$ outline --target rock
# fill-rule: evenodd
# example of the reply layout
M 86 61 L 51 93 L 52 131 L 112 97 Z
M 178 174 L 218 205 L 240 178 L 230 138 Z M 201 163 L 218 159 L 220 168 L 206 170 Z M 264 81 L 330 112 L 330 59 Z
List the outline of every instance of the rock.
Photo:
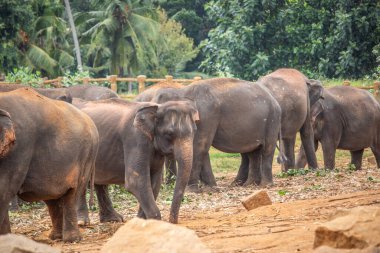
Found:
M 116 233 L 112 237 L 103 247 L 101 251 L 103 253 L 123 252 L 127 253 L 138 253 L 142 252 L 149 253 L 164 253 L 169 252 L 174 253 L 178 252 L 185 253 L 190 253 L 194 252 L 199 253 L 210 253 L 211 251 L 205 247 L 194 231 L 188 229 L 183 227 L 162 221 L 156 220 L 145 220 L 137 218 L 134 218 L 118 229 Z
M 59 253 L 62 251 L 59 249 L 57 249 L 45 244 L 39 243 L 36 242 L 22 235 L 8 234 L 0 236 L 0 252 L 3 253 Z
M 260 190 L 255 192 L 246 198 L 242 200 L 242 203 L 243 205 L 248 211 L 259 207 L 261 206 L 270 205 L 272 204 L 272 202 L 266 190 Z
M 373 246 L 363 249 L 336 249 L 326 246 L 321 246 L 314 250 L 313 253 L 380 253 L 380 248 L 378 247 L 373 247 Z
M 315 233 L 314 248 L 324 245 L 335 248 L 348 249 L 356 248 L 357 249 L 363 249 L 372 246 L 380 246 L 380 207 L 356 207 L 356 208 L 346 211 L 341 212 L 332 220 L 323 224 L 316 229 Z

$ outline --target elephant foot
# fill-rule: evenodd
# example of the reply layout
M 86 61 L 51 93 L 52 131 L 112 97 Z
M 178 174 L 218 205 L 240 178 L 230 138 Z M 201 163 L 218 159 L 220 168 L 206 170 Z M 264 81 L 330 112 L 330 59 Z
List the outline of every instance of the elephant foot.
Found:
M 186 186 L 186 191 L 189 192 L 196 193 L 200 193 L 202 192 L 197 184 L 192 184 L 194 185 L 190 185 Z
M 254 186 L 258 186 L 259 184 L 259 182 L 258 181 L 253 179 L 254 178 L 250 179 L 249 178 L 244 182 L 243 187 L 252 186 L 252 185 Z
M 75 231 L 68 232 L 64 232 L 62 240 L 65 242 L 77 242 L 81 240 L 82 238 L 80 234 L 79 230 L 73 230 Z
M 266 188 L 264 187 L 268 188 L 273 186 L 274 185 L 273 181 L 261 181 L 260 185 L 258 185 L 262 188 Z
M 90 224 L 90 220 L 88 216 L 89 215 L 78 215 L 77 220 L 79 221 L 77 222 L 79 226 L 85 226 Z
M 221 191 L 219 187 L 215 186 L 211 186 L 206 185 L 202 186 L 201 191 L 202 189 L 202 192 L 210 193 L 213 192 L 219 192 Z
M 100 221 L 101 223 L 110 222 L 124 222 L 123 216 L 117 213 L 118 212 L 112 212 L 114 213 L 104 214 L 100 214 Z
M 58 231 L 52 230 L 49 235 L 49 238 L 52 240 L 61 240 L 62 238 L 62 232 Z

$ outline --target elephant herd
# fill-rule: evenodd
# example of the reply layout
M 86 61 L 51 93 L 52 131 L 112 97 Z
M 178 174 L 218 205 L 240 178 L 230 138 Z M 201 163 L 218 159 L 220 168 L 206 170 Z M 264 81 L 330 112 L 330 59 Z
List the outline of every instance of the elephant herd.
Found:
M 253 185 L 265 186 L 273 184 L 272 163 L 278 140 L 279 155 L 278 160 L 285 170 L 304 167 L 307 163 L 313 170 L 318 168 L 315 152 L 321 142 L 325 168 L 334 169 L 336 149 L 350 150 L 355 168 L 360 170 L 363 150 L 369 147 L 374 153 L 378 168 L 380 164 L 380 105 L 368 92 L 351 87 L 336 87 L 325 89 L 319 81 L 309 79 L 296 69 L 280 69 L 253 82 L 228 78 L 217 78 L 198 81 L 184 87 L 159 87 L 147 89 L 131 102 L 120 99 L 117 94 L 106 88 L 82 85 L 57 89 L 33 89 L 18 85 L 0 85 L 0 234 L 10 233 L 8 204 L 16 195 L 26 201 L 42 200 L 47 204 L 53 227 L 50 235 L 50 239 L 61 239 L 69 242 L 81 239 L 77 223 L 89 223 L 87 203 L 85 195 L 87 186 L 91 187 L 91 200 L 94 187 L 98 198 L 100 222 L 123 221 L 123 217 L 113 209 L 107 187 L 111 184 L 121 184 L 136 197 L 140 205 L 137 216 L 144 218 L 161 219 L 161 214 L 156 202 L 162 181 L 165 159 L 170 160 L 177 175 L 169 219 L 173 223 L 177 223 L 180 206 L 185 190 L 198 191 L 201 183 L 212 187 L 216 185 L 208 152 L 211 146 L 221 151 L 241 154 L 241 164 L 234 182 L 238 185 Z M 294 150 L 297 131 L 300 132 L 302 145 L 296 160 Z

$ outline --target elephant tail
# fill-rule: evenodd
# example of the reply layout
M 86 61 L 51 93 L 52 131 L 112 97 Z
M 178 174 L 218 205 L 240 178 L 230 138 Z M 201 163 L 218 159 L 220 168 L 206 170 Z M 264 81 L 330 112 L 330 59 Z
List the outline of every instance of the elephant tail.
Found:
M 282 138 L 281 128 L 280 127 L 279 136 L 279 145 L 276 144 L 276 146 L 279 151 L 279 153 L 277 157 L 277 161 L 279 164 L 283 164 L 288 160 L 286 156 L 283 151 Z
M 95 167 L 94 165 L 91 173 L 90 186 L 90 195 L 89 204 L 90 210 L 93 210 L 94 206 L 94 190 L 95 174 Z

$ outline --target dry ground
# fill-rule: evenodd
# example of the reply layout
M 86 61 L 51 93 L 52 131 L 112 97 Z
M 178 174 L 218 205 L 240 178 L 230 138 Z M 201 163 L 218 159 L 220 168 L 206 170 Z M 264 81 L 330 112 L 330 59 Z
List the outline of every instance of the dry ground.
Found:
M 325 221 L 339 209 L 363 205 L 375 205 L 380 206 L 380 171 L 375 165 L 367 163 L 367 158 L 371 153 L 366 152 L 362 171 L 354 171 L 347 165 L 349 158 L 347 154 L 338 153 L 337 162 L 338 170 L 310 172 L 305 175 L 286 176 L 281 174 L 279 165 L 274 165 L 275 185 L 267 189 L 274 203 L 273 205 L 260 208 L 247 212 L 241 204 L 241 200 L 259 188 L 255 187 L 233 187 L 229 185 L 236 173 L 239 160 L 238 156 L 225 155 L 212 151 L 213 167 L 217 167 L 216 175 L 219 186 L 219 191 L 210 191 L 206 189 L 200 194 L 187 193 L 180 211 L 180 225 L 194 230 L 205 244 L 214 252 L 312 252 L 314 231 L 319 224 Z M 100 224 L 96 212 L 91 213 L 92 225 L 81 229 L 84 238 L 80 243 L 68 244 L 57 241 L 52 241 L 47 238 L 51 224 L 47 211 L 43 205 L 35 208 L 25 209 L 11 213 L 12 231 L 18 234 L 24 234 L 33 239 L 47 243 L 61 249 L 65 252 L 98 252 L 102 246 L 112 235 L 121 224 L 114 223 Z M 115 189 L 113 194 L 118 193 L 114 201 L 116 209 L 124 215 L 126 222 L 134 217 L 137 211 L 137 205 L 134 199 L 119 189 Z M 158 203 L 164 220 L 168 220 L 172 187 L 163 187 Z

